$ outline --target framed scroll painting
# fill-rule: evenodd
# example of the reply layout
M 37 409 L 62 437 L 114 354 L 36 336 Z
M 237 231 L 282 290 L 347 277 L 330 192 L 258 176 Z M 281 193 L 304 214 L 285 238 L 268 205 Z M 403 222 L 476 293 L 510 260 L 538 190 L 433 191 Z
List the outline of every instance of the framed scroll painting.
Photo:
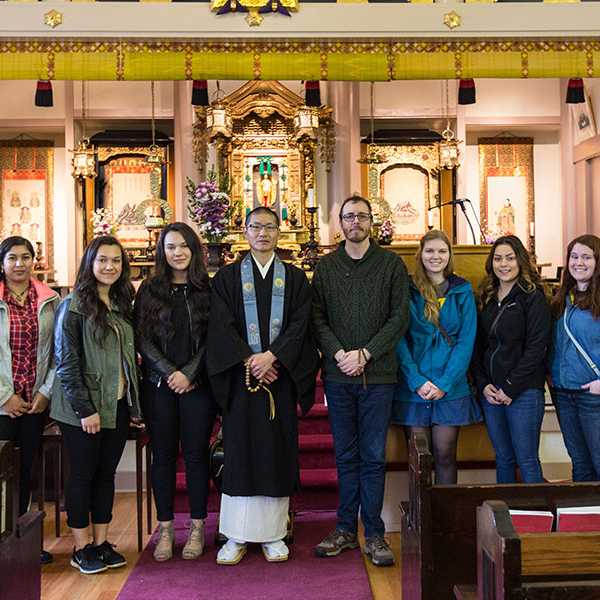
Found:
M 530 251 L 535 249 L 535 213 L 533 167 L 533 138 L 497 137 L 495 138 L 482 138 L 478 139 L 480 176 L 480 220 L 488 242 L 504 235 L 516 235 Z
M 391 219 L 394 229 L 393 242 L 407 242 L 419 240 L 427 231 L 429 226 L 439 225 L 439 210 L 434 209 L 439 199 L 439 165 L 437 148 L 433 145 L 379 145 L 376 150 L 381 161 L 368 166 L 368 195 L 373 201 L 375 214 L 379 220 Z
M 0 227 L 1 237 L 20 235 L 30 240 L 36 252 L 36 258 L 43 263 L 36 266 L 53 273 L 54 260 L 52 195 L 53 191 L 53 168 L 54 154 L 52 141 L 0 141 Z
M 153 209 L 153 198 L 165 199 L 167 195 L 167 170 L 168 152 L 167 148 L 160 148 L 164 164 L 157 166 L 148 163 L 146 159 L 149 152 L 149 147 L 102 147 L 98 147 L 98 175 L 95 182 L 95 207 L 108 209 L 117 223 L 117 236 L 124 246 L 130 248 L 145 247 L 148 243 L 148 231 L 145 226 L 145 219 Z M 169 207 L 169 219 L 173 208 Z

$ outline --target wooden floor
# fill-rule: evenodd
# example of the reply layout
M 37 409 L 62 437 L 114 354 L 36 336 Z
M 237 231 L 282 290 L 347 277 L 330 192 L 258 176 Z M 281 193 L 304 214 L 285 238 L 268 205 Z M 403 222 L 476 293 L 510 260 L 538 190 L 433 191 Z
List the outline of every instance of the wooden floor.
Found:
M 54 537 L 54 511 L 52 505 L 47 504 L 44 532 L 44 547 L 54 555 L 54 563 L 42 568 L 42 600 L 115 600 L 138 559 L 137 546 L 137 532 L 135 502 L 135 493 L 121 493 L 117 495 L 113 512 L 114 516 L 110 531 L 109 539 L 128 560 L 128 565 L 121 569 L 112 570 L 98 575 L 86 576 L 81 574 L 69 564 L 73 544 L 63 513 L 62 534 L 58 539 Z M 374 600 L 401 600 L 401 574 L 399 565 L 387 568 L 377 568 L 366 561 L 369 578 Z M 400 555 L 400 535 L 396 533 L 388 536 L 398 563 Z M 144 534 L 144 544 L 150 536 Z

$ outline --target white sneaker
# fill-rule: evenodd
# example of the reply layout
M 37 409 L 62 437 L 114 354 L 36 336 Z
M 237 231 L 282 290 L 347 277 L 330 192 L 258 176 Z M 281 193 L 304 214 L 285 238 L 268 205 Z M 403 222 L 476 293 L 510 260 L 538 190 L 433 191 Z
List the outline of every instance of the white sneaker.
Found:
M 239 563 L 246 553 L 247 548 L 245 543 L 239 543 L 230 539 L 229 539 L 218 552 L 216 562 L 221 565 L 234 565 Z
M 263 554 L 268 562 L 280 562 L 287 561 L 289 557 L 289 550 L 286 544 L 281 540 L 273 542 L 265 543 L 262 544 L 262 548 Z

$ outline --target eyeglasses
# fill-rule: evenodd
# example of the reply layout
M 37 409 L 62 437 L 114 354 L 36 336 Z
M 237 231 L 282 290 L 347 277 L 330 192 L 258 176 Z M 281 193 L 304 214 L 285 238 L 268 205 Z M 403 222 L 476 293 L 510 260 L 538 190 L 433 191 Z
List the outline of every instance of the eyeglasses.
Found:
M 280 228 L 276 225 L 272 224 L 261 225 L 257 224 L 250 224 L 246 226 L 246 229 L 252 233 L 258 233 L 262 231 L 265 231 L 270 234 L 275 232 Z
M 342 220 L 347 223 L 352 223 L 356 219 L 362 223 L 369 221 L 371 218 L 371 214 L 367 213 L 348 213 L 341 216 Z

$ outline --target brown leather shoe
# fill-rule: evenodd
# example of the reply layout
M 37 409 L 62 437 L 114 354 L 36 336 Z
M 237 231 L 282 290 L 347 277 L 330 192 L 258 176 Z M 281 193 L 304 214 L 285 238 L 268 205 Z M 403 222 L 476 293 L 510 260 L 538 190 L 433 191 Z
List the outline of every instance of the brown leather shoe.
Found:
M 171 559 L 173 555 L 174 535 L 173 522 L 169 522 L 168 524 L 161 524 L 159 528 L 159 536 L 153 555 L 154 559 L 159 562 L 163 562 Z
M 200 521 L 199 524 L 195 524 L 193 520 L 192 520 L 189 531 L 187 540 L 182 552 L 182 559 L 191 560 L 199 558 L 202 555 L 204 546 L 204 521 Z

